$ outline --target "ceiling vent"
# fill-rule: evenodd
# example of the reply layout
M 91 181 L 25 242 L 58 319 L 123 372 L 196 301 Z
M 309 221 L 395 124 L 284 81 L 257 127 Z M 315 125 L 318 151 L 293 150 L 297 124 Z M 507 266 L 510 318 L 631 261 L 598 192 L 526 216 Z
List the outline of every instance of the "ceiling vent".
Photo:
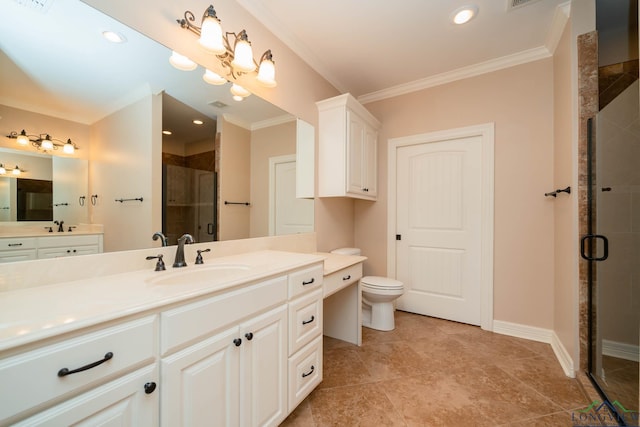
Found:
M 224 102 L 217 100 L 219 101 L 215 101 L 209 102 L 209 106 L 210 105 L 217 108 L 223 108 L 228 107 L 228 104 L 225 104 Z
M 54 0 L 13 0 L 17 3 L 26 7 L 28 7 L 38 11 L 42 13 L 46 13 L 50 7 Z
M 507 11 L 510 11 L 527 5 L 532 4 L 540 0 L 507 0 Z

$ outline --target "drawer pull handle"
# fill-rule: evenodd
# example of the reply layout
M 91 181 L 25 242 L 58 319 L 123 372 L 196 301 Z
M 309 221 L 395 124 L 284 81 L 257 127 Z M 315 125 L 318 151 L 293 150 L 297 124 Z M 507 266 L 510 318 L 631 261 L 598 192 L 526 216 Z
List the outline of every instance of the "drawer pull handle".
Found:
M 146 382 L 144 386 L 144 390 L 146 394 L 150 394 L 154 392 L 157 386 L 158 385 L 154 382 Z
M 311 373 L 312 375 L 315 369 L 316 368 L 312 365 L 310 368 L 310 371 L 307 373 L 302 373 L 302 378 L 304 378 L 311 375 Z
M 349 280 L 351 279 L 351 275 L 348 275 L 342 278 L 343 281 Z
M 22 246 L 22 243 L 9 243 L 8 246 L 11 247 Z
M 237 338 L 233 340 L 234 345 L 237 347 L 241 345 L 242 341 L 240 338 Z
M 312 315 L 310 319 L 311 320 L 305 320 L 307 321 L 303 320 L 302 322 L 302 325 L 305 325 L 310 323 L 314 321 L 315 319 L 316 318 Z
M 81 367 L 74 370 L 70 370 L 67 368 L 63 368 L 59 370 L 57 376 L 62 377 L 76 373 L 91 369 L 98 366 L 107 361 L 113 358 L 113 352 L 109 352 L 105 354 L 104 358 L 100 360 Z
M 302 284 L 303 286 L 308 285 L 314 283 L 315 279 L 313 278 L 309 281 L 303 281 Z
M 245 338 L 250 341 L 253 337 L 253 333 L 251 332 L 245 334 Z

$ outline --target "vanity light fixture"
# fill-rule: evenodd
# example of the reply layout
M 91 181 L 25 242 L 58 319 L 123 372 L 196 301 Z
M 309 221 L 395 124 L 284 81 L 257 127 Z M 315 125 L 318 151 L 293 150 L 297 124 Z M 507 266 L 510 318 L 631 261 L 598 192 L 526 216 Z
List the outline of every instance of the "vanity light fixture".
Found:
M 451 21 L 455 24 L 460 25 L 464 24 L 468 22 L 476 16 L 478 12 L 478 7 L 475 5 L 465 5 L 455 10 L 451 15 Z
M 51 137 L 48 133 L 44 133 L 37 135 L 28 135 L 24 129 L 19 133 L 12 131 L 7 137 L 12 139 L 16 139 L 17 143 L 24 146 L 30 144 L 39 150 L 48 151 L 56 150 L 61 147 L 63 152 L 66 154 L 73 154 L 75 150 L 79 149 L 77 145 L 70 140 L 72 139 L 67 139 L 66 142 Z
M 0 163 L 0 175 L 6 175 L 7 173 L 7 169 L 11 169 L 11 174 L 15 176 L 19 176 L 23 171 L 17 164 L 14 168 L 6 167 Z
M 244 28 L 240 33 L 230 32 L 223 32 L 219 19 L 216 14 L 214 7 L 210 5 L 203 14 L 200 28 L 193 23 L 196 19 L 194 14 L 188 10 L 184 12 L 184 18 L 177 20 L 181 27 L 190 31 L 199 36 L 198 43 L 208 52 L 216 55 L 224 69 L 228 70 L 228 76 L 232 81 L 245 74 L 253 74 L 257 68 L 256 80 L 263 86 L 271 88 L 277 85 L 275 78 L 275 66 L 271 50 L 265 51 L 258 62 L 254 60 L 251 44 Z M 224 84 L 227 79 L 207 69 L 202 79 L 211 84 Z M 234 95 L 234 99 L 239 100 L 250 95 L 250 92 L 243 88 L 242 89 L 246 95 L 237 95 L 232 87 L 231 91 Z

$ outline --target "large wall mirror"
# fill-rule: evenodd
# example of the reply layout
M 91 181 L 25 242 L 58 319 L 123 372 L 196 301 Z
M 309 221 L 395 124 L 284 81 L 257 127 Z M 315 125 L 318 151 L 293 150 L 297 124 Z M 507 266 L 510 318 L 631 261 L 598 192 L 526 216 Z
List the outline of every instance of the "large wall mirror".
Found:
M 186 72 L 175 69 L 169 63 L 170 50 L 77 0 L 57 0 L 53 2 L 1 2 L 0 13 L 11 24 L 0 27 L 0 162 L 25 169 L 24 178 L 52 180 L 52 202 L 66 203 L 65 207 L 53 211 L 51 219 L 64 220 L 66 224 L 104 224 L 104 250 L 111 251 L 145 248 L 159 245 L 151 239 L 154 231 L 163 231 L 171 241 L 183 233 L 192 234 L 197 241 L 238 239 L 313 230 L 313 200 L 295 198 L 296 150 L 297 136 L 303 123 L 290 114 L 253 95 L 240 102 L 233 100 L 227 84 L 220 86 L 209 85 L 203 79 L 204 68 Z M 72 139 L 79 148 L 72 156 L 55 151 L 46 154 L 32 146 L 17 147 L 16 140 L 5 136 L 24 129 L 31 134 L 49 133 L 60 140 Z M 17 181 L 12 177 L 2 177 L 0 183 L 0 215 L 0 228 L 19 222 L 11 206 L 15 198 L 10 191 Z M 102 35 L 107 30 L 123 36 L 124 42 L 112 43 Z M 40 171 L 36 161 L 50 165 Z

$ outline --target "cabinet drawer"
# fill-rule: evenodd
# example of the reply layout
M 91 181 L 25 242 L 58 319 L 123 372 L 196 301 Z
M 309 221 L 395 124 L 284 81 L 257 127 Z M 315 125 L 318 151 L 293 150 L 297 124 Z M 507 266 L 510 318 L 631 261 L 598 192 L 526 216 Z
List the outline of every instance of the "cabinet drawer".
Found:
M 318 288 L 322 286 L 323 278 L 323 264 L 318 264 L 311 267 L 291 273 L 288 280 L 289 292 L 289 298 L 292 298 L 298 295 Z
M 98 386 L 117 375 L 134 368 L 155 361 L 157 325 L 156 315 L 125 323 L 47 346 L 28 352 L 0 360 L 0 402 L 0 424 L 9 418 L 39 405 L 41 409 L 50 401 L 70 396 L 75 392 Z M 73 371 L 105 359 L 108 353 L 112 354 L 111 358 L 91 368 L 74 373 Z M 65 368 L 72 372 L 60 377 L 60 371 Z
M 36 249 L 28 249 L 24 250 L 16 250 L 0 251 L 0 262 L 11 262 L 29 260 L 33 260 L 37 258 L 37 254 Z
M 68 233 L 60 236 L 53 235 L 55 236 L 40 237 L 38 243 L 38 248 L 66 247 L 85 245 L 99 245 L 99 235 L 73 235 L 73 233 Z
M 295 408 L 322 380 L 322 362 L 323 358 L 322 349 L 322 336 L 319 336 L 289 359 L 288 365 L 289 379 L 289 396 L 288 398 L 289 408 Z
M 323 309 L 322 288 L 305 295 L 289 303 L 288 313 L 289 319 L 289 354 L 292 354 L 301 348 L 315 337 L 322 334 L 323 318 L 322 320 Z
M 82 246 L 56 247 L 43 248 L 37 250 L 38 255 L 38 259 L 43 259 L 63 257 L 80 255 L 95 254 L 99 252 L 99 249 L 97 245 L 86 245 Z
M 32 237 L 33 238 L 23 238 L 18 237 L 14 238 L 0 238 L 0 251 L 7 250 L 17 250 L 32 249 L 36 248 L 37 239 Z
M 254 285 L 249 286 L 217 296 L 169 310 L 161 313 L 161 351 L 162 355 L 172 352 L 189 344 L 203 339 L 224 327 L 240 320 L 252 314 L 284 302 L 287 298 L 287 280 L 286 275 Z
M 362 276 L 362 262 L 357 264 L 335 272 L 325 277 L 323 282 L 324 294 L 324 298 L 325 298 L 342 289 L 358 281 Z

